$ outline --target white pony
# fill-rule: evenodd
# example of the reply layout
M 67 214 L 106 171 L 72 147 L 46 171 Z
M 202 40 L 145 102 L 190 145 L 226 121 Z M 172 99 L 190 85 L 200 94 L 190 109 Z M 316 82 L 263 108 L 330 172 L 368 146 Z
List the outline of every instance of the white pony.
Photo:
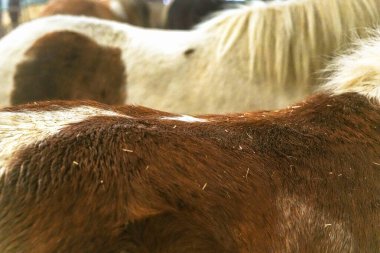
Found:
M 144 29 L 114 22 L 82 17 L 60 16 L 39 19 L 21 26 L 0 41 L 0 105 L 10 105 L 10 98 L 17 85 L 15 77 L 20 78 L 18 71 L 19 64 L 27 62 L 31 66 L 37 58 L 26 53 L 43 36 L 63 31 L 71 31 L 91 38 L 97 45 L 120 49 L 126 78 L 127 98 L 126 102 L 139 104 L 162 110 L 181 113 L 208 113 L 242 111 L 257 109 L 266 109 L 282 107 L 297 101 L 310 93 L 319 82 L 317 72 L 324 68 L 329 58 L 336 55 L 339 51 L 348 48 L 354 38 L 368 36 L 367 29 L 376 26 L 380 20 L 380 0 L 292 0 L 285 2 L 257 3 L 237 9 L 225 11 L 191 31 L 184 32 Z M 41 81 L 28 76 L 31 85 Z M 57 73 L 64 72 L 63 68 L 49 72 Z

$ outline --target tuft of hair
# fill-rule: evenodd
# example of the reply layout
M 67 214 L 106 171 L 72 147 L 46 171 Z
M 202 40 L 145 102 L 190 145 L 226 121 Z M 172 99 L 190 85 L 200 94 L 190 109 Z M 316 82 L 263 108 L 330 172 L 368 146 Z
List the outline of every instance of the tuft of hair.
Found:
M 380 29 L 372 32 L 373 36 L 372 38 L 359 40 L 355 43 L 357 45 L 345 55 L 340 56 L 335 59 L 331 65 L 327 67 L 326 72 L 331 73 L 326 84 L 322 86 L 322 89 L 327 90 L 335 94 L 340 94 L 348 92 L 354 92 L 365 96 L 374 101 L 380 102 Z
M 250 76 L 258 80 L 266 80 L 274 84 L 284 84 L 291 83 L 297 85 L 306 85 L 319 81 L 314 74 L 325 67 L 328 59 L 338 52 L 347 48 L 357 35 L 362 38 L 368 37 L 367 28 L 374 28 L 380 21 L 380 1 L 376 0 L 291 0 L 287 1 L 276 1 L 244 6 L 238 9 L 224 11 L 214 18 L 200 25 L 197 29 L 207 29 L 212 30 L 220 28 L 222 33 L 218 48 L 218 58 L 222 57 L 231 50 L 239 39 L 244 38 L 248 39 L 249 64 Z

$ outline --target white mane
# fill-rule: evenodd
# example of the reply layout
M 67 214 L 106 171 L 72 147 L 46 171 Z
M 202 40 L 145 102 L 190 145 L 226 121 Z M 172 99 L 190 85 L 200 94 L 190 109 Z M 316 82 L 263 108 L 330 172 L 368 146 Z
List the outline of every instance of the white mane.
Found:
M 36 20 L 21 26 L 0 41 L 0 73 L 3 83 L 0 90 L 0 103 L 9 104 L 10 95 L 15 84 L 14 76 L 17 72 L 20 63 L 34 60 L 28 58 L 25 52 L 43 36 L 52 32 L 63 31 L 74 31 L 89 37 L 102 46 L 120 48 L 122 60 L 126 66 L 127 102 L 181 114 L 233 112 L 261 109 L 280 108 L 299 101 L 312 92 L 323 81 L 319 72 L 326 67 L 329 59 L 350 47 L 355 39 L 369 37 L 368 28 L 376 27 L 380 22 L 380 0 L 290 0 L 283 2 L 274 2 L 255 4 L 225 11 L 191 31 L 168 31 L 139 28 L 125 24 L 91 18 L 59 16 Z
M 332 72 L 327 84 L 323 86 L 323 89 L 329 90 L 336 94 L 339 94 L 347 92 L 355 92 L 365 96 L 372 100 L 376 100 L 380 102 L 380 30 L 378 30 L 375 37 L 371 39 L 362 40 L 357 43 L 357 48 L 352 50 L 350 54 L 337 58 L 331 66 L 327 68 L 327 71 Z
M 380 0 L 290 0 L 288 1 L 276 1 L 264 3 L 255 2 L 251 5 L 245 6 L 238 9 L 222 11 L 218 16 L 200 25 L 198 29 L 214 30 L 220 28 L 222 34 L 218 48 L 218 56 L 222 57 L 229 52 L 240 39 L 244 38 L 248 40 L 249 65 L 251 77 L 257 80 L 264 80 L 281 85 L 291 83 L 303 85 L 309 85 L 311 81 L 315 81 L 316 78 L 310 75 L 323 68 L 332 52 L 347 48 L 350 42 L 357 36 L 368 36 L 364 28 L 375 27 L 380 21 Z

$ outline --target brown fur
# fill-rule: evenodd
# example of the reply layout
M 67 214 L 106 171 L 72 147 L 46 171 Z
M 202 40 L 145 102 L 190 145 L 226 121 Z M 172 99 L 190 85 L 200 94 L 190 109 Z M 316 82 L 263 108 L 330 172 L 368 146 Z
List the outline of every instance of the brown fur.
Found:
M 65 31 L 63 32 L 56 32 L 48 34 L 39 39 L 35 43 L 25 54 L 26 60 L 18 65 L 14 79 L 15 85 L 11 97 L 11 104 L 20 104 L 35 101 L 58 99 L 74 100 L 75 99 L 90 99 L 109 104 L 120 104 L 124 103 L 126 97 L 125 84 L 125 67 L 121 58 L 121 52 L 119 48 L 104 47 L 99 45 L 89 38 L 83 35 L 72 32 Z
M 123 22 L 138 26 L 149 27 L 149 10 L 148 6 L 145 1 L 139 0 L 121 0 L 120 2 L 123 7 L 128 17 L 121 17 L 115 14 L 109 7 L 109 1 L 105 0 L 52 0 L 47 4 L 45 8 L 41 13 L 40 17 L 46 16 L 50 16 L 60 14 L 74 15 L 81 16 L 87 16 Z
M 136 118 L 114 117 L 96 117 L 68 126 L 52 137 L 18 151 L 12 158 L 10 170 L 0 181 L 0 249 L 13 249 L 9 252 L 106 252 L 150 253 L 219 252 L 233 253 L 264 252 L 378 252 L 380 245 L 380 106 L 361 96 L 350 92 L 339 96 L 317 95 L 300 104 L 282 111 L 203 116 L 211 122 L 203 123 L 190 123 L 158 119 L 162 112 L 136 107 L 109 107 L 103 104 L 98 107 L 122 113 L 131 113 Z M 4 109 L 10 112 L 24 110 L 53 110 L 73 107 L 76 103 L 53 102 Z
M 55 15 L 59 14 L 78 15 L 90 16 L 105 19 L 113 20 L 118 21 L 122 21 L 122 19 L 114 14 L 108 7 L 105 1 L 89 0 L 53 0 L 49 1 L 45 8 L 40 15 L 41 17 Z

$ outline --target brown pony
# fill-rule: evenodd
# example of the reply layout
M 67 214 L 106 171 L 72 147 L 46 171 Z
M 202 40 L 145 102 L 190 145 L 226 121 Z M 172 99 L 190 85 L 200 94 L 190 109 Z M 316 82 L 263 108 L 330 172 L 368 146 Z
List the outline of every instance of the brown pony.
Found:
M 48 16 L 60 14 L 79 15 L 88 16 L 124 22 L 139 26 L 148 27 L 149 25 L 149 10 L 145 1 L 137 0 L 51 0 L 42 12 L 40 16 Z
M 378 252 L 380 248 L 380 76 L 377 66 L 380 61 L 380 36 L 378 41 L 339 62 L 338 70 L 325 91 L 285 110 L 195 117 L 171 114 L 135 106 L 113 107 L 87 102 L 46 102 L 1 109 L 0 116 L 0 252 L 20 252 L 37 253 L 58 252 L 199 253 L 306 252 L 311 253 Z

